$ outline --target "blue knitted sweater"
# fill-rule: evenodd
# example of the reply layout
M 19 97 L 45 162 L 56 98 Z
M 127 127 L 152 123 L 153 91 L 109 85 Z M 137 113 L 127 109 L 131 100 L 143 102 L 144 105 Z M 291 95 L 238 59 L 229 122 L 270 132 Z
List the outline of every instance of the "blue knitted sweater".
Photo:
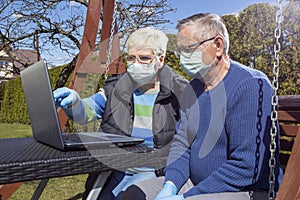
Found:
M 204 85 L 197 79 L 192 80 L 182 94 L 181 105 L 181 118 L 177 127 L 177 133 L 174 138 L 168 159 L 168 164 L 165 170 L 166 180 L 170 180 L 174 182 L 177 188 L 181 188 L 184 183 L 190 178 L 195 186 L 190 190 L 184 194 L 184 197 L 209 193 L 232 192 L 258 190 L 264 190 L 268 191 L 269 185 L 269 159 L 270 133 L 271 121 L 270 116 L 272 108 L 271 101 L 273 92 L 272 87 L 266 75 L 259 71 L 247 67 L 231 60 L 230 69 L 222 81 L 210 91 L 204 91 Z M 278 178 L 281 172 L 278 166 L 275 171 Z M 275 156 L 278 162 L 278 148 Z M 276 179 L 276 189 L 280 181 Z

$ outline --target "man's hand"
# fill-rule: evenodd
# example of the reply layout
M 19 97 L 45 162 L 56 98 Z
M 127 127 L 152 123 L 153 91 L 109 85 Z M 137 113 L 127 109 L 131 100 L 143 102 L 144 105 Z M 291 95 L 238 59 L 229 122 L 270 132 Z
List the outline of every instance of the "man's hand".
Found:
M 184 199 L 183 195 L 174 195 L 172 196 L 164 197 L 158 199 L 156 197 L 155 200 L 183 200 Z
M 80 99 L 80 98 L 77 92 L 73 90 L 66 87 L 61 87 L 63 88 L 59 88 L 54 91 L 53 94 L 55 101 L 55 103 L 57 107 L 68 108 L 76 104 Z
M 155 200 L 181 200 L 183 199 L 183 195 L 176 195 L 178 190 L 174 184 L 170 181 L 166 181 L 164 184 L 162 189 L 155 198 Z

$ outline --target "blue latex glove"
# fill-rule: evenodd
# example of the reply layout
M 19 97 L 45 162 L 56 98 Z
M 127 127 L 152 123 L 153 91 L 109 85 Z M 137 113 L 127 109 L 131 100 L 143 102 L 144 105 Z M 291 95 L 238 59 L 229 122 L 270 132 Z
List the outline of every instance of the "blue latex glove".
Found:
M 53 94 L 55 102 L 55 103 L 57 107 L 68 108 L 74 105 L 79 101 L 80 101 L 80 98 L 77 92 L 73 90 L 66 87 L 61 87 L 63 88 L 59 88 L 54 91 Z
M 57 107 L 61 107 L 70 119 L 83 124 L 85 121 L 85 109 L 84 104 L 81 100 L 77 92 L 73 90 L 66 87 L 56 89 L 53 93 L 54 98 L 56 106 Z
M 155 200 L 183 200 L 184 199 L 183 194 L 181 195 L 175 195 L 166 197 L 158 198 L 160 199 L 155 198 Z
M 177 195 L 176 195 L 178 191 L 178 190 L 175 185 L 167 181 L 164 184 L 162 189 L 155 198 L 154 200 L 166 200 L 171 198 L 172 197 L 179 196 Z M 179 198 L 180 200 L 183 198 Z
M 104 94 L 98 92 L 98 93 L 95 94 L 87 98 L 82 99 L 82 101 L 86 103 L 86 104 L 91 108 L 86 110 L 86 111 L 89 116 L 94 116 L 98 119 L 102 118 L 102 116 L 104 112 L 106 104 L 106 96 L 105 98 Z

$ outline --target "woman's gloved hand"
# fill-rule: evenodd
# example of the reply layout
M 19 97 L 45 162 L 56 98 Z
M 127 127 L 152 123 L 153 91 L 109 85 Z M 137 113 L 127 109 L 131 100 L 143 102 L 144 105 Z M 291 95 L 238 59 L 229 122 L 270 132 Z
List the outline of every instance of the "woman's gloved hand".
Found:
M 70 89 L 66 87 L 61 87 L 63 88 L 59 88 L 55 90 L 54 90 L 53 94 L 56 106 L 58 107 L 67 108 L 74 106 L 76 103 L 80 101 L 80 98 L 78 94 L 75 90 Z

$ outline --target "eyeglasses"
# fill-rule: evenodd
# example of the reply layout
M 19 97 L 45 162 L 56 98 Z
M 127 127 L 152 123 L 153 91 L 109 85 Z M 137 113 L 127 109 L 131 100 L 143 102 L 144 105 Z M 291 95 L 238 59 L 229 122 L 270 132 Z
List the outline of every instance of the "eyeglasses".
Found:
M 137 59 L 139 63 L 146 64 L 151 63 L 152 61 L 155 57 L 156 56 L 146 55 L 137 55 L 139 56 L 131 55 L 127 55 L 126 58 L 125 58 L 128 63 L 134 63 Z
M 183 52 L 187 53 L 191 53 L 190 54 L 194 52 L 197 48 L 203 44 L 216 38 L 216 36 L 196 43 L 186 46 L 183 46 L 177 49 L 177 51 L 175 53 L 176 56 L 180 56 Z

